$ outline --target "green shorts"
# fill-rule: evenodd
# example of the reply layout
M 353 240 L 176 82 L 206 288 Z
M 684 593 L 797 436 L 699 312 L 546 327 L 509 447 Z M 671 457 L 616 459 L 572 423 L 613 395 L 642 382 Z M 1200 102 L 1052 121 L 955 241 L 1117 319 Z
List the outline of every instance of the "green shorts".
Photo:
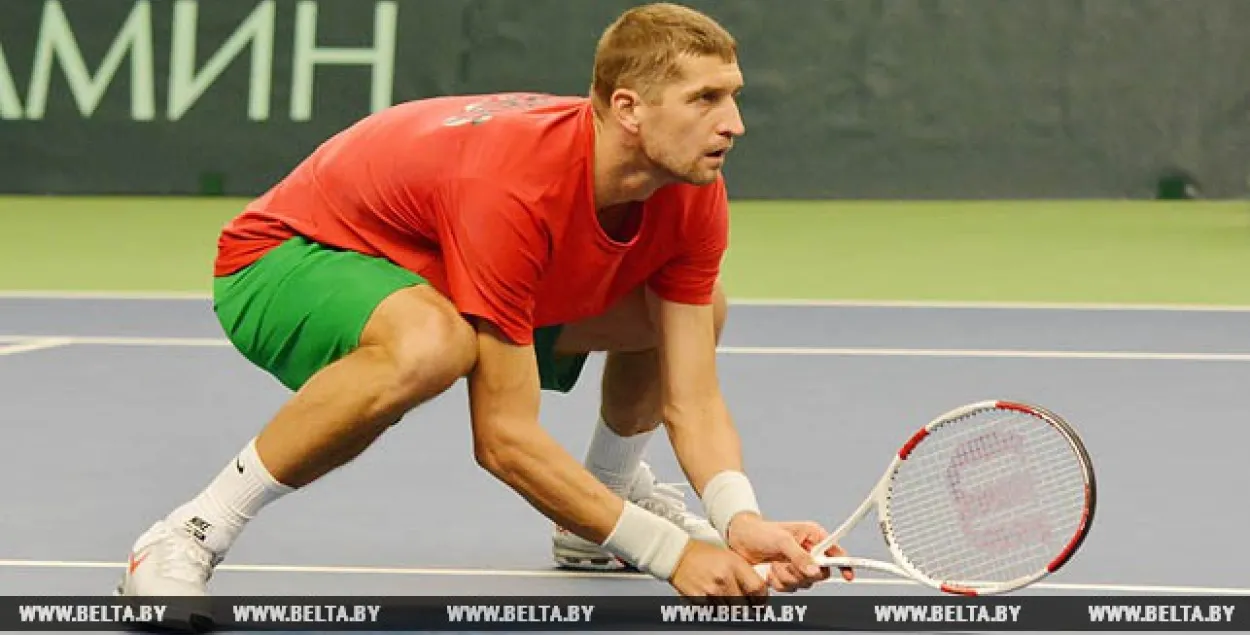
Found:
M 421 277 L 385 259 L 327 247 L 297 236 L 270 251 L 255 263 L 235 273 L 214 279 L 214 310 L 227 336 L 242 355 L 292 390 L 297 390 L 316 372 L 354 350 L 371 315 L 381 301 L 401 288 L 428 283 Z M 556 325 L 534 330 L 534 343 L 542 389 L 568 393 L 575 384 L 586 361 L 587 355 L 555 355 L 554 348 L 562 326 Z

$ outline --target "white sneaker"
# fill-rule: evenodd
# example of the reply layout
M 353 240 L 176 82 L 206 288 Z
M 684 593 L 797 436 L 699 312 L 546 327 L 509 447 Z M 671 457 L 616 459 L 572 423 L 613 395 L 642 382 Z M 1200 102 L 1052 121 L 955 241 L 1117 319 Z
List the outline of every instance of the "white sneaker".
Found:
M 676 524 L 697 540 L 724 547 L 723 540 L 710 522 L 688 511 L 683 494 L 678 485 L 659 483 L 649 465 L 643 461 L 624 498 L 631 502 Z M 553 555 L 558 565 L 567 568 L 600 571 L 615 571 L 633 568 L 595 543 L 586 540 L 559 526 L 553 533 Z
M 157 522 L 137 539 L 129 555 L 126 569 L 114 592 L 114 596 L 131 597 L 164 596 L 178 596 L 208 599 L 207 583 L 221 558 L 204 547 L 186 531 L 162 520 Z M 171 605 L 164 623 L 191 624 L 199 630 L 212 622 L 210 603 L 191 600 L 184 604 Z

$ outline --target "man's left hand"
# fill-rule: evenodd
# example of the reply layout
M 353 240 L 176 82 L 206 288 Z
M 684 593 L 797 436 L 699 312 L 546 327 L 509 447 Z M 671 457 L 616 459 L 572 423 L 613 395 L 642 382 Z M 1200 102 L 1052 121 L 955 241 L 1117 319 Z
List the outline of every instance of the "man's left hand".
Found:
M 830 570 L 816 565 L 808 550 L 829 535 L 819 524 L 811 522 L 777 522 L 767 521 L 756 515 L 747 513 L 740 515 L 732 521 L 728 535 L 728 546 L 752 563 L 771 562 L 771 569 L 768 581 L 771 587 L 780 592 L 792 592 L 808 588 L 830 577 Z M 825 555 L 840 556 L 846 553 L 835 544 Z M 853 580 L 853 571 L 843 568 L 842 577 L 848 581 Z

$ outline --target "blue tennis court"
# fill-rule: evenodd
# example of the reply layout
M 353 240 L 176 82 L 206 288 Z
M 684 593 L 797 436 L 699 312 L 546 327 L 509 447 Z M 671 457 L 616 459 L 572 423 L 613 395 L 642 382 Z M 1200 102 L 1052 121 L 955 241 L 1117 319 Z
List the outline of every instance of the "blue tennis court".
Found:
M 1022 593 L 1166 594 L 1249 594 L 1250 551 L 1240 547 L 1250 515 L 1242 491 L 1250 476 L 1243 449 L 1250 440 L 1243 409 L 1250 366 L 1250 313 L 1236 310 L 1044 308 L 809 304 L 734 304 L 722 345 L 721 374 L 765 511 L 775 517 L 817 520 L 832 529 L 861 501 L 900 442 L 916 427 L 956 405 L 988 398 L 1013 398 L 1045 405 L 1069 419 L 1085 437 L 1097 470 L 1100 498 L 1093 532 L 1067 570 Z M 199 489 L 286 398 L 285 389 L 247 363 L 224 342 L 206 299 L 11 296 L 0 299 L 0 380 L 5 385 L 4 516 L 0 521 L 0 591 L 12 595 L 104 595 L 110 592 L 136 535 Z M 474 464 L 462 384 L 410 415 L 356 462 L 269 508 L 249 527 L 211 583 L 219 595 L 579 595 L 668 593 L 667 587 L 638 575 L 578 573 L 553 568 L 548 522 Z M 573 394 L 545 396 L 543 423 L 577 457 L 583 454 L 597 409 L 599 358 L 594 358 Z M 926 594 L 926 588 L 865 573 L 860 582 L 823 584 L 810 594 Z M 662 433 L 649 448 L 649 459 L 665 481 L 681 477 Z M 857 555 L 883 555 L 871 525 L 863 525 L 844 546 Z

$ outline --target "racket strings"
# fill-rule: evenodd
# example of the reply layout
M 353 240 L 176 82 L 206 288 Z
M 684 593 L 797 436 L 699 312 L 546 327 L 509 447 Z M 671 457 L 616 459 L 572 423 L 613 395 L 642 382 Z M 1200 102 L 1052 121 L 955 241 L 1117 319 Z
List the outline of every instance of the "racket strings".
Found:
M 981 410 L 933 430 L 899 468 L 892 482 L 888 512 L 896 547 L 911 565 L 933 580 L 966 583 L 1001 583 L 1038 573 L 1061 552 L 1077 531 L 1085 506 L 1085 476 L 1083 467 L 1063 434 L 1049 422 L 1019 411 Z
M 963 579 L 972 580 L 1003 580 L 1031 574 L 1039 570 L 1038 559 L 1043 560 L 1042 566 L 1058 553 L 1045 540 L 1024 546 L 1037 552 L 1034 557 L 1026 558 L 1004 578 L 986 577 L 993 575 L 994 567 L 999 566 L 989 553 L 974 553 L 951 549 L 939 550 L 950 537 L 935 532 L 930 536 L 918 539 L 910 547 L 918 552 L 937 552 L 946 554 L 935 557 L 928 566 L 935 569 L 948 570 L 961 566 L 972 571 Z M 1043 510 L 1038 527 L 1061 527 L 1073 513 L 1080 514 L 1081 507 L 1074 510 L 1055 509 Z M 1054 478 L 1041 479 L 1043 490 L 1050 488 L 1062 489 L 1073 487 Z M 918 507 L 917 514 L 931 515 L 940 512 L 939 503 Z M 1075 486 L 1083 487 L 1083 481 Z

